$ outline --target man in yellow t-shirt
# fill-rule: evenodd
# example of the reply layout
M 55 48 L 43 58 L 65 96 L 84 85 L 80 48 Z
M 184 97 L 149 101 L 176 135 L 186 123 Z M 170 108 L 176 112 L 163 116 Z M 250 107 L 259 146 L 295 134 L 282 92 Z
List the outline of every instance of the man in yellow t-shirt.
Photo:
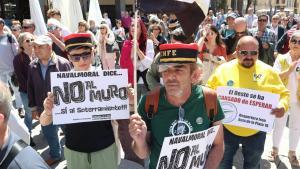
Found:
M 207 85 L 211 88 L 215 89 L 220 86 L 229 86 L 239 88 L 243 88 L 274 93 L 280 95 L 279 105 L 270 112 L 277 117 L 282 117 L 287 109 L 288 108 L 289 92 L 280 79 L 279 75 L 268 65 L 258 60 L 258 52 L 259 46 L 258 42 L 254 37 L 248 36 L 244 36 L 239 41 L 236 49 L 237 59 L 231 61 L 220 66 L 209 79 Z M 224 132 L 225 150 L 223 159 L 220 168 L 223 169 L 231 169 L 232 167 L 233 158 L 240 144 L 242 144 L 242 151 L 244 158 L 244 162 L 243 169 L 259 169 L 261 156 L 264 150 L 264 146 L 266 135 L 266 133 L 264 132 L 242 127 L 230 125 L 224 125 Z

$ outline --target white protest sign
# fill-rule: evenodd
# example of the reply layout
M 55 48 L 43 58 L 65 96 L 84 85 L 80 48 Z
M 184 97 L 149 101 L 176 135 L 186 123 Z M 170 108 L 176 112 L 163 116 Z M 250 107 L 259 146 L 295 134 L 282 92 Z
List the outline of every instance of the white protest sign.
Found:
M 200 169 L 204 168 L 207 157 L 212 146 L 214 140 L 219 129 L 219 126 L 215 126 L 206 130 L 198 132 L 176 136 L 165 137 L 158 161 L 156 169 L 167 169 L 171 168 L 190 169 Z
M 55 124 L 63 124 L 96 121 L 118 119 L 129 119 L 129 105 L 127 88 L 128 84 L 127 70 L 119 69 L 117 70 L 108 70 L 84 72 L 80 71 L 66 72 L 55 72 L 51 73 L 51 90 L 54 95 L 53 122 Z
M 240 88 L 226 87 L 217 87 L 217 93 L 220 100 L 225 116 L 222 123 L 258 130 L 266 132 L 270 132 L 272 129 L 275 117 L 274 115 L 271 115 L 271 109 L 278 106 L 280 95 L 271 93 L 253 90 Z

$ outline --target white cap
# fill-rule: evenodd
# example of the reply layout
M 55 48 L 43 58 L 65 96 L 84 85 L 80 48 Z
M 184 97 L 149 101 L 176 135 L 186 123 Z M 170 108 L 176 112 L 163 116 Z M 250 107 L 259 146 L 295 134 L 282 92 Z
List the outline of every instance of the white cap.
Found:
M 49 36 L 45 35 L 41 35 L 37 37 L 33 42 L 34 44 L 41 45 L 47 45 L 45 44 L 49 45 L 53 45 L 51 44 L 53 43 L 51 38 Z

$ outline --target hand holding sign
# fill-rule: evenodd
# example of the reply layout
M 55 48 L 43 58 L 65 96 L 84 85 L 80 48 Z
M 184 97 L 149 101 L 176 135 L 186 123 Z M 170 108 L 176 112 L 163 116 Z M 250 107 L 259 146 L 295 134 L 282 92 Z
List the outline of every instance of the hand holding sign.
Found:
M 278 119 L 279 118 L 283 116 L 285 112 L 285 110 L 282 106 L 281 108 L 276 108 L 272 109 L 271 114 L 275 115 Z
M 43 103 L 44 109 L 44 111 L 43 111 L 39 120 L 40 120 L 40 124 L 43 126 L 49 125 L 53 120 L 52 117 L 52 113 L 54 106 L 54 98 L 53 93 L 49 92 L 48 91 L 47 96 Z
M 147 127 L 145 123 L 138 114 L 134 114 L 130 117 L 129 130 L 130 135 L 136 143 L 140 145 L 144 143 L 146 139 L 147 129 Z

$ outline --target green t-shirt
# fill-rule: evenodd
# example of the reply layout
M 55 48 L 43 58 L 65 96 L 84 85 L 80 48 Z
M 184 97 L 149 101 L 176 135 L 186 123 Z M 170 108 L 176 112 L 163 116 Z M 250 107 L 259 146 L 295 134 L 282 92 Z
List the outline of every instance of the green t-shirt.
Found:
M 139 104 L 138 111 L 141 116 L 146 123 L 148 129 L 151 133 L 151 144 L 150 149 L 151 149 L 149 169 L 155 169 L 157 164 L 164 138 L 165 137 L 178 135 L 177 132 L 177 123 L 179 119 L 179 107 L 174 106 L 170 104 L 167 100 L 165 96 L 165 88 L 163 87 L 160 91 L 160 95 L 158 107 L 158 111 L 153 118 L 154 119 L 149 119 L 145 111 L 145 101 L 147 97 L 143 96 Z M 186 102 L 181 106 L 184 110 L 184 119 L 183 123 L 185 127 L 184 134 L 192 133 L 208 129 L 210 125 L 210 121 L 206 112 L 205 111 L 205 105 L 202 88 L 201 86 L 193 86 L 192 89 L 191 95 Z M 224 114 L 218 100 L 218 114 L 214 117 L 214 121 L 218 121 L 224 119 Z

